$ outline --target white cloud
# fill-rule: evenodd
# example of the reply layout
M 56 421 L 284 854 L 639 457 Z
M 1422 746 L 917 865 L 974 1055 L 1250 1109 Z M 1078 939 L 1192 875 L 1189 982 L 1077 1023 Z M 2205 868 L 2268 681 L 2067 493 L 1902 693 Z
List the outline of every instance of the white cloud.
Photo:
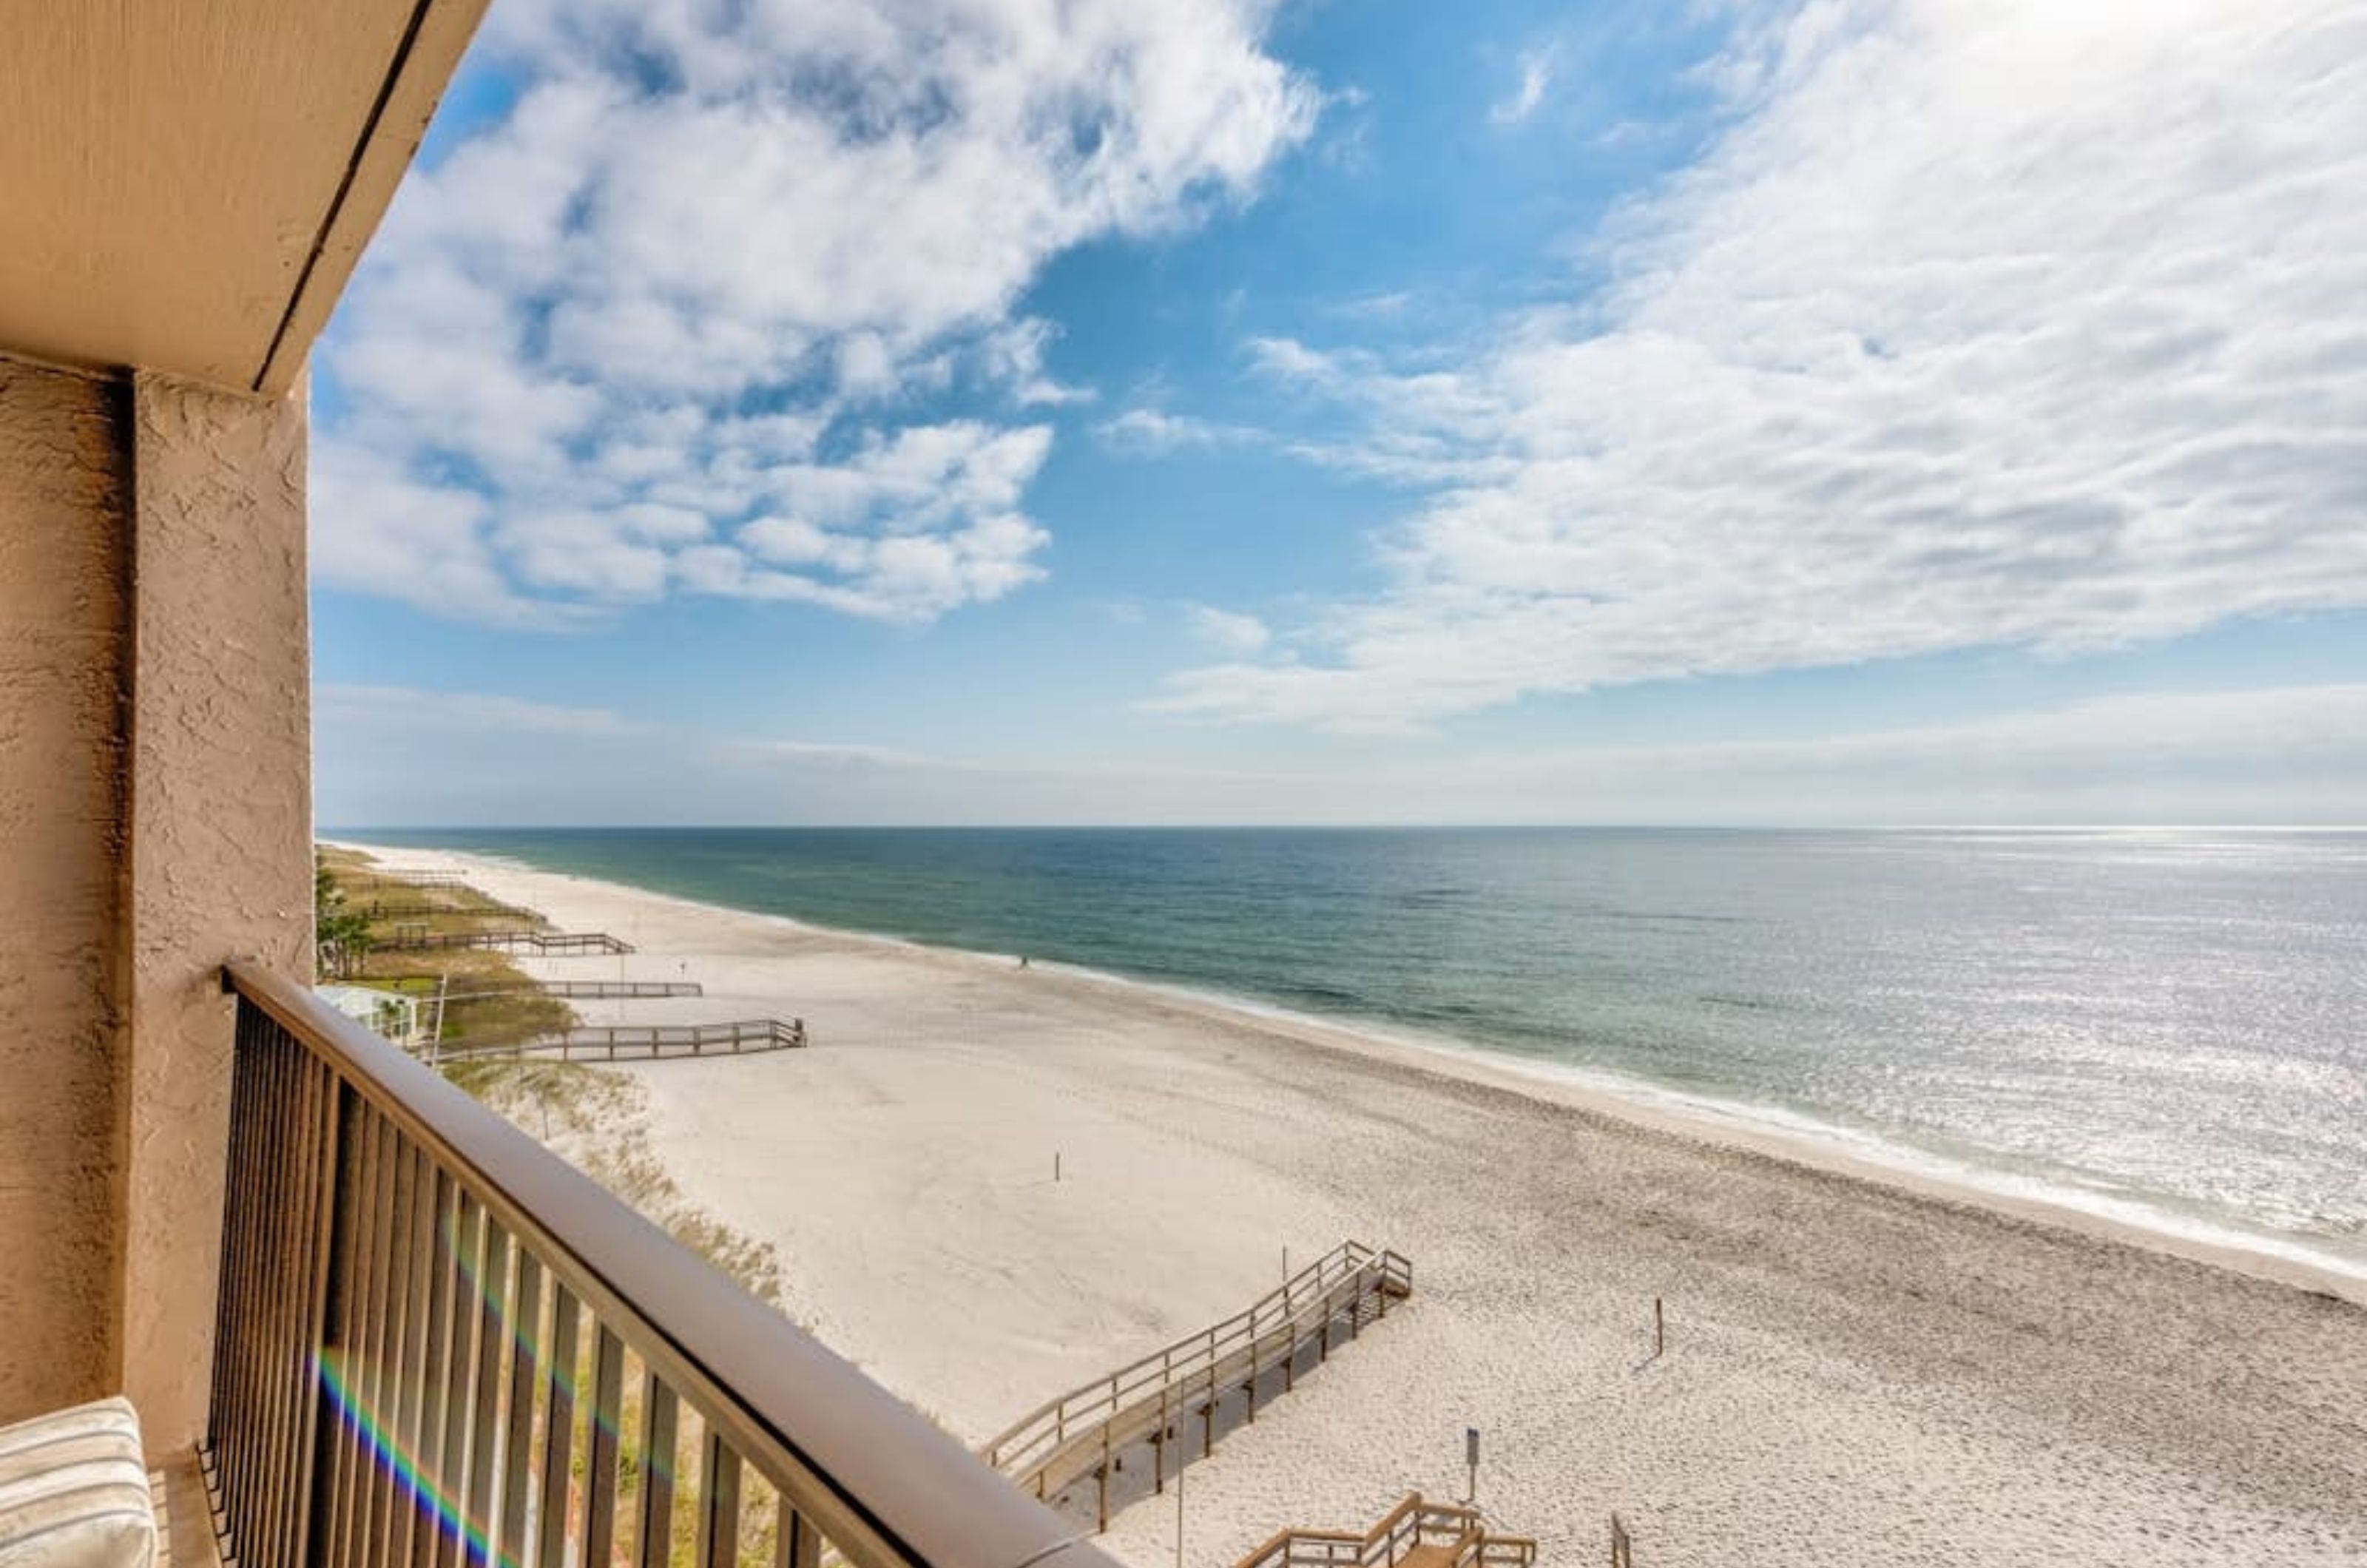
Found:
M 734 748 L 753 756 L 794 763 L 841 767 L 933 769 L 958 766 L 923 754 L 894 748 L 861 743 L 773 739 L 730 742 Z
M 1037 822 L 1599 822 L 1721 824 L 2367 822 L 2367 682 L 2259 689 L 2128 694 L 1943 723 L 1752 740 L 1476 750 L 1352 743 L 1320 765 L 1277 766 L 1269 748 L 1216 748 L 1200 739 L 1169 756 L 1028 752 L 1011 759 L 936 755 L 869 742 L 724 738 L 494 695 L 336 685 L 322 687 L 321 818 L 330 823 L 644 821 L 657 802 L 666 821 L 730 823 Z M 465 737 L 470 766 L 454 769 L 440 741 Z
M 1503 128 L 1525 121 L 1541 104 L 1553 81 L 1558 62 L 1558 51 L 1549 43 L 1526 50 L 1518 56 L 1519 79 L 1512 94 L 1490 107 L 1489 122 Z
M 1472 798 L 1497 820 L 1839 824 L 2029 822 L 2055 823 L 2305 822 L 2349 826 L 2367 821 L 2367 685 L 2353 683 L 2214 692 L 2167 692 L 2119 694 L 1955 722 L 1767 740 L 1642 746 L 1573 747 L 1517 754 L 1483 753 L 1416 767 L 1396 781 L 1395 794 L 1412 817 L 1453 812 L 1457 798 Z
M 603 737 L 636 734 L 640 728 L 607 709 L 544 704 L 495 694 L 432 691 L 404 686 L 324 682 L 313 688 L 314 715 L 323 727 L 348 727 L 381 732 Z
M 1376 598 L 1336 604 L 1292 643 L 1306 661 L 1236 661 L 1178 674 L 1161 701 L 1176 713 L 1387 729 L 1518 698 L 1653 679 L 1829 665 L 1993 644 L 2063 652 L 2180 635 L 2231 618 L 2367 604 L 2367 11 L 2336 0 L 2067 6 L 2054 0 L 1829 0 L 1750 28 L 1710 73 L 1736 118 L 1704 161 L 1621 214 L 1600 242 L 1603 294 L 1510 320 L 1482 350 L 1410 368 L 1275 338 L 1251 346 L 1262 370 L 1349 413 L 1364 433 L 1348 450 L 1309 449 L 1431 491 L 1379 545 L 1392 585 Z
M 317 443 L 316 533 L 323 580 L 460 615 L 543 624 L 679 591 L 800 600 L 866 615 L 922 619 L 1032 581 L 1047 536 L 1022 505 L 1048 436 L 995 413 L 933 422 L 917 401 L 960 388 L 970 406 L 1022 410 L 1083 400 L 1045 369 L 1052 329 L 1017 306 L 1046 261 L 1082 241 L 1173 231 L 1218 205 L 1248 199 L 1277 156 L 1310 134 L 1320 95 L 1263 51 L 1270 0 L 778 0 L 727 8 L 686 0 L 504 0 L 482 45 L 521 85 L 510 112 L 407 182 L 320 358 L 336 395 Z M 847 546 L 787 572 L 752 549 L 746 525 L 785 514 L 839 531 Z M 652 531 L 651 507 L 677 520 Z
M 1265 434 L 1251 429 L 1145 406 L 1129 409 L 1095 425 L 1095 435 L 1112 450 L 1138 455 L 1161 456 L 1184 450 L 1204 450 L 1263 442 Z
M 1263 650 L 1271 640 L 1271 633 L 1264 622 L 1256 616 L 1206 605 L 1187 606 L 1194 633 L 1203 640 L 1229 654 L 1246 656 Z
M 1840 733 L 1801 739 L 1743 741 L 1654 748 L 1599 748 L 1579 752 L 1587 767 L 1629 768 L 1644 774 L 1688 773 L 1698 780 L 1748 774 L 1851 773 L 1883 768 L 1929 769 L 1939 776 L 2004 778 L 2105 772 L 2114 776 L 2237 760 L 2274 764 L 2306 757 L 2358 757 L 2367 747 L 2367 684 L 2335 684 L 2216 692 L 2142 693 L 2095 697 L 2054 707 L 1947 723 Z
M 1278 379 L 1305 383 L 1319 387 L 1337 385 L 1342 378 L 1342 372 L 1331 357 L 1293 339 L 1269 336 L 1249 338 L 1245 346 L 1255 369 Z
M 1389 290 L 1365 293 L 1335 301 L 1328 307 L 1331 313 L 1345 318 L 1368 321 L 1392 321 L 1403 316 L 1414 301 L 1415 296 L 1411 290 Z

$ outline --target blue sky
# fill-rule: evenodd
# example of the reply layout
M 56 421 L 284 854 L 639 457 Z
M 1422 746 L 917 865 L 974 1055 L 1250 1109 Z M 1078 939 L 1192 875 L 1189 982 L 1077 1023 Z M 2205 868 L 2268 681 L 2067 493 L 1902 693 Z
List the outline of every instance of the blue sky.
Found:
M 500 0 L 314 363 L 317 807 L 323 823 L 1316 821 L 2361 821 L 2367 811 L 2367 21 L 2357 5 L 1857 3 L 1549 6 L 1101 0 Z

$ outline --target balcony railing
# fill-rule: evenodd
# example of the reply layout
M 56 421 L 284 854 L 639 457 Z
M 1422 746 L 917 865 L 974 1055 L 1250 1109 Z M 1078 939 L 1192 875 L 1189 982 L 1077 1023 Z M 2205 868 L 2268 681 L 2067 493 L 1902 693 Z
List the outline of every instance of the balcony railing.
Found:
M 825 1546 L 859 1568 L 1115 1568 L 1112 1560 L 858 1371 L 489 1110 L 284 979 L 238 964 L 224 978 L 239 1000 L 229 1172 L 210 1426 L 210 1473 L 240 1568 L 666 1568 L 756 1563 L 813 1568 Z

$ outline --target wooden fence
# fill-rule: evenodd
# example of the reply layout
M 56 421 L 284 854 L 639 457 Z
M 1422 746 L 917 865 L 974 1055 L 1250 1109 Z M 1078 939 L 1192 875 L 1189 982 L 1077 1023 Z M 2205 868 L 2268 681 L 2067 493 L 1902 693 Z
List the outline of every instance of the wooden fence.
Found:
M 357 912 L 369 920 L 413 919 L 446 916 L 522 919 L 531 916 L 534 912 L 524 908 L 491 901 L 480 904 L 463 905 L 426 902 L 391 902 L 373 899 L 357 907 Z
M 528 1055 L 552 1056 L 564 1061 L 602 1061 L 652 1060 L 707 1055 L 734 1055 L 807 1046 L 809 1038 L 802 1020 L 763 1019 L 708 1024 L 583 1027 L 515 1043 L 443 1047 L 437 1054 L 442 1062 Z
M 1163 1490 L 1169 1444 L 1178 1444 L 1178 1466 L 1194 1456 L 1195 1447 L 1182 1429 L 1185 1417 L 1197 1417 L 1199 1455 L 1211 1451 L 1217 1431 L 1219 1404 L 1238 1393 L 1253 1422 L 1263 1379 L 1279 1369 L 1284 1393 L 1293 1385 L 1303 1350 L 1314 1346 L 1318 1362 L 1327 1359 L 1339 1324 L 1352 1339 L 1366 1320 L 1386 1316 L 1390 1303 L 1411 1294 L 1411 1264 L 1399 1254 L 1350 1241 L 1307 1267 L 1242 1312 L 1031 1410 L 980 1450 L 982 1457 L 1033 1495 L 1050 1502 L 1080 1479 L 1093 1477 L 1096 1529 L 1106 1529 L 1114 1461 L 1130 1445 L 1150 1444 L 1154 1489 Z
M 525 995 L 546 995 L 562 998 L 623 999 L 704 996 L 700 982 L 674 981 L 552 980 L 525 985 L 448 992 L 447 1001 L 478 1000 Z M 430 976 L 425 977 L 433 982 L 437 976 Z
M 1408 1495 L 1369 1530 L 1362 1534 L 1307 1529 L 1284 1529 L 1238 1562 L 1234 1568 L 1393 1568 L 1424 1548 L 1432 1549 L 1421 1561 L 1445 1568 L 1528 1568 L 1535 1560 L 1536 1545 L 1533 1540 L 1490 1533 L 1476 1506 L 1427 1503 L 1418 1492 Z
M 636 951 L 629 943 L 606 932 L 561 933 L 511 930 L 436 933 L 398 931 L 393 937 L 379 939 L 373 945 L 380 952 L 424 952 L 466 950 L 532 953 L 540 955 L 565 955 L 589 953 L 623 954 Z
M 352 886 L 459 887 L 466 886 L 467 873 L 447 869 L 376 867 L 370 870 L 357 873 L 345 879 Z

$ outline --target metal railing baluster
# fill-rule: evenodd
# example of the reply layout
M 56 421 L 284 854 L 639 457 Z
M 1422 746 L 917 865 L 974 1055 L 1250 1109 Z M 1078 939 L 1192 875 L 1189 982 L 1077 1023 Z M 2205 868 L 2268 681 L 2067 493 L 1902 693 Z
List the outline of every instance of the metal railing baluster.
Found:
M 575 1434 L 581 1307 L 576 1296 L 563 1285 L 554 1284 L 552 1326 L 543 1376 L 543 1450 L 533 1562 L 537 1568 L 564 1568 L 569 1523 L 574 1516 L 570 1503 Z
M 619 1430 L 622 1417 L 623 1344 L 606 1325 L 596 1328 L 594 1375 L 594 1397 L 590 1416 L 587 1472 L 584 1480 L 585 1515 L 583 1533 L 584 1564 L 603 1568 L 610 1562 L 615 1535 L 615 1517 L 618 1485 Z
M 677 1446 L 677 1397 L 663 1380 L 651 1373 L 644 1379 L 640 1453 L 639 1516 L 635 1539 L 636 1561 L 640 1568 L 669 1568 L 672 1549 Z
M 703 1435 L 699 1483 L 697 1526 L 694 1559 L 695 1568 L 736 1568 L 739 1553 L 741 1502 L 741 1462 L 738 1454 L 711 1427 Z
M 543 1350 L 541 1265 L 529 1250 L 517 1247 L 516 1283 L 510 1314 L 513 1325 L 507 1414 L 501 1486 L 500 1527 L 496 1540 L 498 1562 L 511 1568 L 527 1562 L 526 1528 L 528 1509 L 535 1404 Z

